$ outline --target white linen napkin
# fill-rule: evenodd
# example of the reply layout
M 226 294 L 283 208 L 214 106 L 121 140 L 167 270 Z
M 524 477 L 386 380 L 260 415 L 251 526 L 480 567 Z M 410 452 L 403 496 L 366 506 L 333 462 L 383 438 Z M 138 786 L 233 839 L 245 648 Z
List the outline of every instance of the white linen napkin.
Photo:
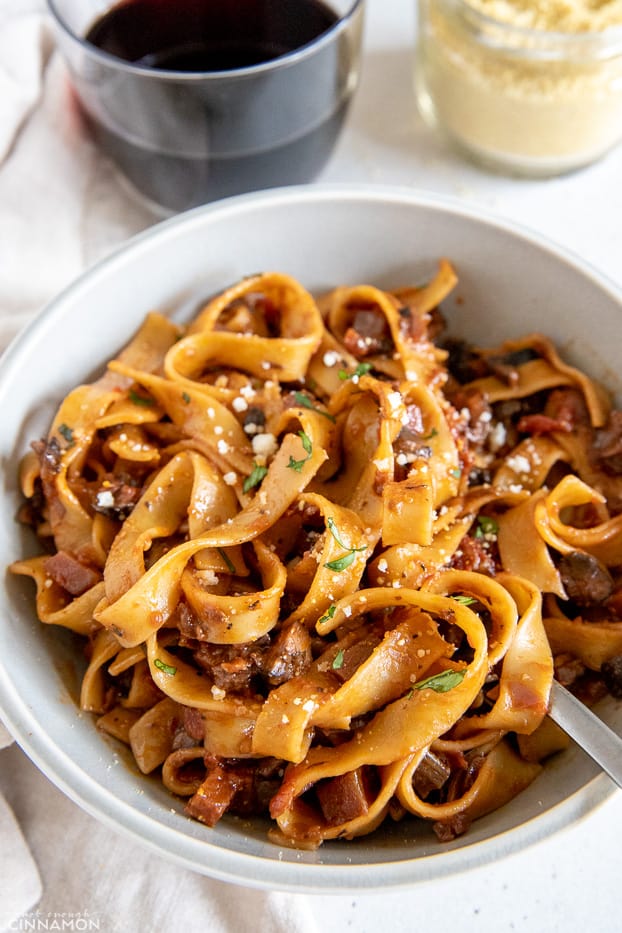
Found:
M 0 930 L 7 929 L 21 915 L 31 908 L 41 898 L 42 888 L 39 872 L 11 808 L 10 808 L 0 792 Z M 12 743 L 12 738 L 0 721 L 0 758 L 3 750 Z
M 92 263 L 128 237 L 153 223 L 157 218 L 123 188 L 109 161 L 99 154 L 87 134 L 69 87 L 68 74 L 58 54 L 54 53 L 50 24 L 43 10 L 43 0 L 0 0 L 0 348 L 4 347 L 13 335 L 48 301 Z
M 128 194 L 111 166 L 90 141 L 69 92 L 66 69 L 55 50 L 43 0 L 0 0 L 0 351 L 42 306 L 91 264 L 127 238 L 159 219 Z M 0 930 L 69 928 L 61 924 L 93 921 L 97 930 L 209 931 L 215 933 L 311 933 L 316 928 L 304 895 L 262 892 L 216 882 L 167 863 L 97 823 L 60 794 L 23 755 L 0 725 Z M 41 870 L 44 890 L 36 867 L 29 846 Z

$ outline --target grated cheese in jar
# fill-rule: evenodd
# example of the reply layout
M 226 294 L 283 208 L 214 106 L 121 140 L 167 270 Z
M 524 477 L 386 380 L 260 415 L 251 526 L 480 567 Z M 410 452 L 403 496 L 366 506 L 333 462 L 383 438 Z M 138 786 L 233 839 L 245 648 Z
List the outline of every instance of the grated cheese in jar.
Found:
M 419 109 L 426 120 L 441 129 L 458 147 L 487 166 L 517 174 L 545 177 L 577 169 L 603 156 L 622 139 L 622 0 L 455 0 L 420 0 L 415 79 Z

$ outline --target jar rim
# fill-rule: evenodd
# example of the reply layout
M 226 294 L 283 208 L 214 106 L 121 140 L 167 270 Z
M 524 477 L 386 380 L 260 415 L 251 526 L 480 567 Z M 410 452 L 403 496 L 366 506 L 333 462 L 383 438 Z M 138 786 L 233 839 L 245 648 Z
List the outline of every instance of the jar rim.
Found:
M 585 54 L 591 58 L 607 58 L 622 53 L 622 24 L 612 25 L 599 30 L 574 32 L 559 30 L 551 30 L 519 25 L 500 19 L 482 11 L 466 0 L 440 0 L 450 7 L 473 29 L 477 31 L 477 37 L 482 44 L 495 48 L 509 51 L 519 47 L 522 54 L 528 53 L 535 57 L 550 58 L 567 57 L 569 48 L 575 50 L 577 54 Z

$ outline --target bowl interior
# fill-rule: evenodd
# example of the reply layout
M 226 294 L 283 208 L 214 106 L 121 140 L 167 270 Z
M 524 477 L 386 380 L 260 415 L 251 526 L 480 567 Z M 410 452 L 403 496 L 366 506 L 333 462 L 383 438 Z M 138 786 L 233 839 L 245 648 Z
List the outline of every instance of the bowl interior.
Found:
M 293 275 L 314 292 L 342 283 L 394 286 L 426 281 L 443 255 L 458 269 L 459 287 L 444 309 L 452 332 L 487 346 L 538 329 L 555 340 L 565 358 L 602 380 L 622 398 L 617 354 L 622 298 L 616 288 L 575 258 L 529 234 L 450 202 L 425 199 L 402 191 L 305 188 L 242 197 L 170 220 L 141 236 L 88 273 L 48 307 L 7 352 L 0 365 L 0 408 L 3 413 L 0 559 L 3 565 L 36 549 L 35 541 L 14 522 L 18 501 L 17 465 L 29 442 L 43 434 L 59 401 L 71 387 L 96 375 L 136 329 L 148 311 L 157 309 L 188 317 L 202 299 L 249 273 L 273 269 Z M 325 844 L 317 853 L 278 848 L 267 841 L 265 825 L 228 817 L 211 830 L 184 817 L 183 806 L 155 781 L 138 774 L 120 746 L 96 733 L 89 715 L 77 713 L 75 702 L 81 662 L 79 648 L 68 633 L 45 629 L 36 621 L 32 585 L 6 574 L 0 618 L 0 708 L 20 743 L 49 778 L 93 814 L 181 864 L 222 879 L 278 888 L 340 890 L 397 886 L 462 870 L 526 845 L 586 813 L 609 793 L 610 784 L 575 746 L 549 762 L 535 782 L 504 809 L 476 822 L 465 836 L 441 846 L 429 829 L 410 819 L 353 842 Z M 598 710 L 613 728 L 622 729 L 622 710 L 612 700 Z

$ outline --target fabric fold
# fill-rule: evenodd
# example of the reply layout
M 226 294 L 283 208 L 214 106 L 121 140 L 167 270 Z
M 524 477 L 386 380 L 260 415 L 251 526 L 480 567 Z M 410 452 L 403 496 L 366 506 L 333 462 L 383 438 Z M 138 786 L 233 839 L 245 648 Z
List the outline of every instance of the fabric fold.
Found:
M 15 13 L 10 17 L 11 7 L 6 2 L 0 8 L 0 164 L 7 158 L 19 133 L 20 129 L 39 100 L 42 91 L 45 68 L 53 47 L 52 39 L 44 16 L 24 3 L 14 7 Z
M 0 931 L 10 929 L 20 917 L 36 905 L 42 895 L 42 885 L 38 869 L 12 810 L 0 792 Z M 6 756 L 1 750 L 7 748 L 14 740 L 0 721 L 0 762 L 5 768 Z

